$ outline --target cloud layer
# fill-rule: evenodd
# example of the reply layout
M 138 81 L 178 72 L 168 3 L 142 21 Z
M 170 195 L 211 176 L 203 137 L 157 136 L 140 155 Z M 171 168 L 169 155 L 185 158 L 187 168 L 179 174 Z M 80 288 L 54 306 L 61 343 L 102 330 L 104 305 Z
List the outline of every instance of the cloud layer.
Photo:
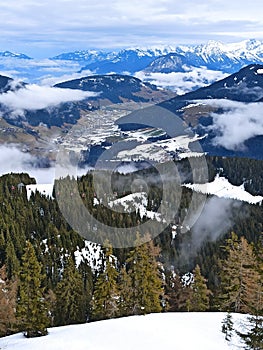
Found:
M 96 95 L 92 92 L 85 91 L 69 89 L 63 89 L 45 86 L 40 86 L 33 84 L 27 85 L 23 88 L 14 91 L 10 91 L 6 93 L 0 94 L 0 103 L 5 106 L 15 114 L 23 113 L 24 110 L 37 110 L 55 106 L 65 102 L 74 101 L 79 101 L 84 99 Z
M 25 153 L 15 147 L 3 145 L 0 145 L 0 176 L 11 172 L 15 173 L 19 173 L 24 172 L 29 173 L 31 177 L 34 177 L 37 181 L 37 183 L 53 183 L 55 176 L 55 172 L 54 168 L 38 168 L 34 166 L 38 161 L 36 157 L 34 157 L 28 153 Z
M 247 38 L 262 38 L 263 24 L 261 11 L 262 5 L 262 0 L 254 0 L 250 7 L 245 0 L 222 1 L 214 0 L 187 1 L 161 0 L 135 0 L 131 2 L 124 0 L 101 1 L 89 0 L 58 0 L 54 1 L 48 0 L 37 1 L 33 0 L 10 0 L 0 4 L 1 18 L 0 28 L 1 34 L 0 45 L 7 50 L 24 52 L 35 57 L 43 56 L 48 57 L 59 52 L 82 48 L 107 47 L 114 48 L 133 45 L 148 45 L 165 44 L 173 42 L 177 44 L 203 42 L 209 39 L 230 40 L 237 40 Z
M 223 110 L 222 114 L 212 113 L 213 125 L 208 128 L 209 130 L 213 130 L 218 134 L 213 140 L 214 145 L 218 146 L 218 145 L 230 150 L 241 150 L 245 147 L 244 142 L 256 136 L 263 135 L 263 116 L 262 103 L 251 103 L 247 104 L 239 102 L 224 100 L 208 100 L 207 103 Z
M 194 68 L 184 73 L 183 72 L 161 73 L 145 73 L 142 71 L 135 74 L 136 77 L 144 81 L 148 81 L 156 85 L 164 88 L 168 88 L 174 91 L 179 95 L 184 94 L 198 88 L 206 86 L 218 80 L 225 78 L 227 75 L 219 71 L 215 71 L 209 70 L 205 68 Z

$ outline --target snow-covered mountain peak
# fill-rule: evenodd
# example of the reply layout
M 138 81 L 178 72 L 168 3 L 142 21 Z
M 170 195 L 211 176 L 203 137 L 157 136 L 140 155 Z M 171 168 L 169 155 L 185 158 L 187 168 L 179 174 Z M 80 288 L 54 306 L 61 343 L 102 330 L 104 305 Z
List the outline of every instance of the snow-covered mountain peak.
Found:
M 24 54 L 20 53 L 15 53 L 8 51 L 2 51 L 4 52 L 0 52 L 0 58 L 11 58 L 26 59 L 30 59 L 30 57 Z

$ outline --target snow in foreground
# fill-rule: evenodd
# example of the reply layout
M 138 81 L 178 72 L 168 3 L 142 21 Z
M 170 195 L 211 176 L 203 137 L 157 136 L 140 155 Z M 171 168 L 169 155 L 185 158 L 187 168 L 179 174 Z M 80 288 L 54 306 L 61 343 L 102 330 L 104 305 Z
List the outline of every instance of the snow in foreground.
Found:
M 168 349 L 185 350 L 212 350 L 229 350 L 241 345 L 235 336 L 230 346 L 225 340 L 223 332 L 221 334 L 221 323 L 226 314 L 222 313 L 165 313 L 163 314 L 153 314 L 145 316 L 136 316 L 85 324 L 68 326 L 53 328 L 49 329 L 49 335 L 38 338 L 27 339 L 20 333 L 0 339 L 0 349 L 11 350 L 66 350 L 64 349 L 91 350 L 133 350 L 137 349 L 152 350 Z M 246 316 L 234 313 L 233 318 L 236 328 Z

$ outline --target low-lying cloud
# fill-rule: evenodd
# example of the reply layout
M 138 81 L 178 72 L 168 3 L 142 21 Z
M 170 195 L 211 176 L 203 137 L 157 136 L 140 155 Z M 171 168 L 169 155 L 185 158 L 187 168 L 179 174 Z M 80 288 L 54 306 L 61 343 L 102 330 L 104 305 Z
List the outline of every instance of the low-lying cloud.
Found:
M 191 238 L 186 240 L 182 242 L 180 249 L 180 253 L 181 259 L 186 260 L 190 259 L 196 256 L 199 249 L 207 242 L 214 242 L 219 239 L 230 230 L 234 223 L 235 211 L 240 209 L 242 203 L 238 201 L 231 199 L 220 198 L 213 196 L 208 199 L 201 214 L 195 223 L 191 230 Z
M 215 71 L 209 70 L 205 68 L 193 68 L 186 72 L 159 73 L 145 73 L 142 71 L 136 73 L 135 76 L 143 81 L 147 81 L 163 88 L 168 88 L 174 91 L 179 95 L 181 95 L 201 87 L 207 86 L 216 81 L 224 78 L 228 75 L 219 71 Z
M 25 82 L 30 83 L 36 83 L 42 85 L 53 85 L 56 83 L 72 79 L 74 79 L 74 75 L 77 75 L 80 70 L 82 66 L 78 61 L 43 59 L 39 60 L 33 59 L 18 59 L 10 57 L 0 57 L 0 74 L 17 80 L 18 79 Z M 91 72 L 87 71 L 80 75 L 90 75 Z
M 14 112 L 16 111 L 21 113 L 25 110 L 30 110 L 30 111 L 48 108 L 49 107 L 53 107 L 66 102 L 73 102 L 80 101 L 86 98 L 91 97 L 97 95 L 92 92 L 78 90 L 57 88 L 46 86 L 39 86 L 35 84 L 31 84 L 24 87 L 15 91 L 9 91 L 6 93 L 0 94 L 0 103 L 7 107 L 10 111 Z
M 209 198 L 205 205 L 205 206 L 201 215 L 193 227 L 192 232 L 192 241 L 195 248 L 200 248 L 204 241 L 215 241 L 219 238 L 230 229 L 233 224 L 233 211 L 235 207 L 240 206 L 240 203 L 234 200 L 230 199 L 219 198 L 214 196 Z
M 34 177 L 37 181 L 37 183 L 53 183 L 55 176 L 55 171 L 54 167 L 46 168 L 38 168 L 39 159 L 26 152 L 22 152 L 21 150 L 14 146 L 0 145 L 0 176 L 5 174 L 12 173 L 23 173 L 21 172 L 27 173 L 32 177 Z
M 84 70 L 80 73 L 76 72 L 77 73 L 65 74 L 58 76 L 56 76 L 50 75 L 42 78 L 40 82 L 42 86 L 43 85 L 51 86 L 53 85 L 67 81 L 78 79 L 89 76 L 94 74 L 92 71 L 88 70 Z
M 245 103 L 226 100 L 207 100 L 205 102 L 214 107 L 222 109 L 224 113 L 215 113 L 211 114 L 213 121 L 213 125 L 208 127 L 208 130 L 212 130 L 216 132 L 217 136 L 213 140 L 214 145 L 223 147 L 230 150 L 241 150 L 245 149 L 245 141 L 256 136 L 263 135 L 263 103 Z

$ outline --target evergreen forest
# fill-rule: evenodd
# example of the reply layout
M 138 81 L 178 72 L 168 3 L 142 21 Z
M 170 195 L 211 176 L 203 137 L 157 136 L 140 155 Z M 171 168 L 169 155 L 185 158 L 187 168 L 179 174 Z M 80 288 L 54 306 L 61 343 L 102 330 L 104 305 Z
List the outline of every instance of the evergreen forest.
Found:
M 13 173 L 0 177 L 0 336 L 5 336 L 21 330 L 27 338 L 46 335 L 48 327 L 82 323 L 132 315 L 140 315 L 157 312 L 226 311 L 228 315 L 221 330 L 226 334 L 226 339 L 231 337 L 231 312 L 250 313 L 252 327 L 248 333 L 240 335 L 251 349 L 260 349 L 262 343 L 263 287 L 263 217 L 261 204 L 250 204 L 236 200 L 220 202 L 228 208 L 228 225 L 223 221 L 218 225 L 203 226 L 198 222 L 191 227 L 184 227 L 184 222 L 193 194 L 191 190 L 177 185 L 167 169 L 167 178 L 162 179 L 154 167 L 127 174 L 111 173 L 111 187 L 115 199 L 131 194 L 132 184 L 137 183 L 147 187 L 147 211 L 157 212 L 163 200 L 163 181 L 166 181 L 166 209 L 178 202 L 178 207 L 172 220 L 158 235 L 143 228 L 142 223 L 152 220 L 135 211 L 124 213 L 110 208 L 105 204 L 111 200 L 108 195 L 98 196 L 98 192 L 103 191 L 106 171 L 102 171 L 95 176 L 101 180 L 94 187 L 92 171 L 76 180 L 69 178 L 57 180 L 52 198 L 36 192 L 27 197 L 26 185 L 35 183 L 35 179 L 24 173 L 17 174 Z M 254 195 L 262 194 L 263 186 L 262 161 L 238 158 L 207 157 L 209 181 L 217 174 L 224 176 L 234 185 L 239 186 L 244 183 L 245 189 Z M 74 207 L 74 221 L 82 223 L 80 217 L 83 206 L 95 220 L 85 223 L 86 237 L 75 231 L 65 219 L 61 212 L 59 196 L 64 196 L 62 201 L 69 209 L 74 195 L 81 197 L 81 207 Z M 138 226 L 131 245 L 122 247 L 121 229 Z M 184 181 L 191 181 L 190 163 L 185 160 L 175 163 Z M 117 228 L 115 238 L 117 245 L 110 241 L 109 237 L 96 226 L 96 221 Z M 90 249 L 96 263 L 83 254 L 79 260 L 79 252 Z M 95 241 L 87 248 L 86 240 L 93 235 Z M 251 336 L 258 336 L 251 346 Z M 213 198 L 208 196 L 206 203 Z M 164 163 L 162 173 L 166 171 Z

